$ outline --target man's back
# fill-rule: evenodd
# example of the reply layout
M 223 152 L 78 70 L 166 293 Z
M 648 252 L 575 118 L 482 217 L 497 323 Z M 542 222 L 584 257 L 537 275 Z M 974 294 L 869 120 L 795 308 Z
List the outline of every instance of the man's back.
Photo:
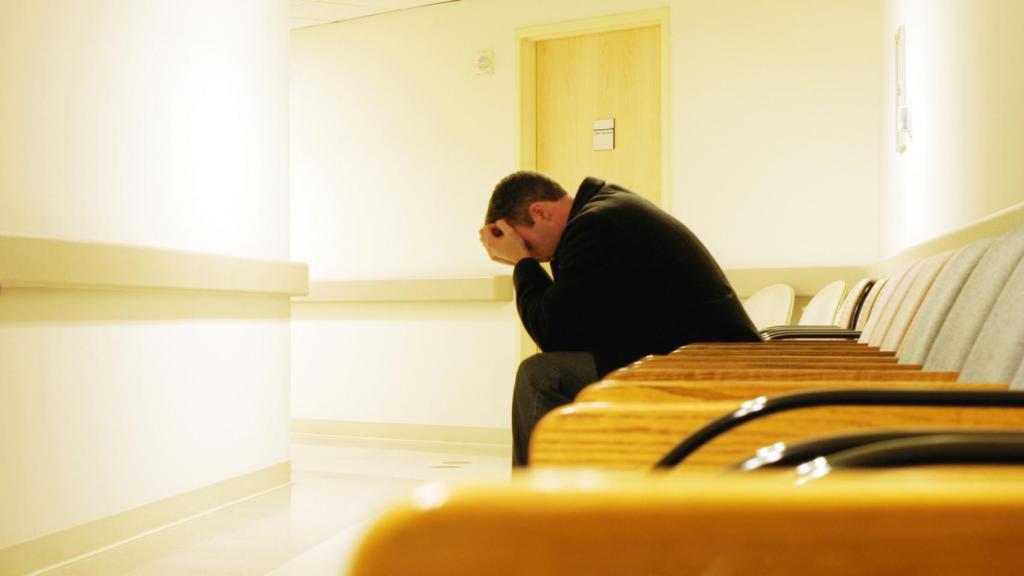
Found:
M 516 266 L 517 300 L 524 325 L 544 351 L 593 351 L 601 375 L 650 353 L 663 354 L 692 341 L 756 341 L 760 338 L 719 266 L 696 236 L 679 221 L 632 192 L 590 177 L 580 187 L 551 265 L 556 281 L 550 286 L 538 274 L 544 274 L 535 261 L 525 261 Z

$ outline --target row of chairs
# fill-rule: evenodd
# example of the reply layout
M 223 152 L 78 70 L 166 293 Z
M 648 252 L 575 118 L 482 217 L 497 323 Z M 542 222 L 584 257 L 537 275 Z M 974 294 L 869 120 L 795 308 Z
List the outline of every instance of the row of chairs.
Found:
M 858 341 L 803 343 L 790 341 L 755 344 L 704 344 L 689 346 L 665 357 L 650 357 L 609 375 L 605 380 L 582 391 L 574 404 L 555 411 L 541 422 L 534 434 L 530 461 L 545 465 L 575 465 L 639 468 L 651 465 L 683 436 L 695 430 L 715 413 L 728 410 L 730 401 L 800 390 L 844 387 L 1003 390 L 1013 381 L 1016 388 L 1024 387 L 1024 372 L 1021 368 L 1024 345 L 1024 269 L 1018 270 L 1024 247 L 1024 230 L 993 240 L 981 240 L 952 253 L 944 253 L 913 263 L 881 284 Z M 719 442 L 724 455 L 708 449 L 693 460 L 718 465 L 752 447 L 760 436 L 744 429 Z M 831 428 L 824 413 L 809 419 L 807 432 Z
M 757 329 L 762 331 L 772 327 L 789 325 L 795 302 L 795 291 L 790 285 L 778 283 L 762 288 L 743 301 L 744 308 Z M 801 313 L 797 325 L 834 325 L 846 328 L 849 318 L 840 318 L 840 307 L 852 298 L 857 301 L 863 294 L 860 281 L 855 285 L 845 299 L 846 283 L 840 279 L 828 284 L 815 294 Z
M 507 486 L 425 489 L 387 515 L 368 536 L 355 563 L 354 574 L 648 574 L 768 572 L 1002 574 L 1016 571 L 1016 513 L 1024 504 L 1024 468 L 1006 465 L 1023 459 L 1024 377 L 1024 235 L 1024 229 L 917 261 L 870 288 L 861 304 L 861 324 L 829 340 L 784 339 L 753 343 L 710 343 L 690 345 L 664 356 L 648 357 L 583 390 L 574 403 L 548 414 L 533 433 L 530 460 L 534 469 Z M 910 462 L 938 465 L 927 468 L 863 469 Z M 1001 466 L 961 466 L 978 458 Z

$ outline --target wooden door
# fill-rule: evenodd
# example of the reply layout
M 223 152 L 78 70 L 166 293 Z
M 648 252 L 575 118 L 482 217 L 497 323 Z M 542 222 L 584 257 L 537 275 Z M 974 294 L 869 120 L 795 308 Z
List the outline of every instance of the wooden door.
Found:
M 553 177 L 573 194 L 584 176 L 592 176 L 624 186 L 660 205 L 662 184 L 661 119 L 661 42 L 659 25 L 537 41 L 536 46 L 536 169 Z M 593 150 L 593 122 L 600 119 L 615 119 L 615 142 L 613 150 L 597 151 Z

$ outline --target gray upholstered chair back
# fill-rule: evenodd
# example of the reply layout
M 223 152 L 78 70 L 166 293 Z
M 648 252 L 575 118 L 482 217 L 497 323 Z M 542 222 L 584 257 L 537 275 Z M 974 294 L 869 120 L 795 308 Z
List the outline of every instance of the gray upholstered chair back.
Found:
M 960 249 L 950 260 L 939 274 L 924 300 L 897 354 L 902 364 L 923 364 L 939 331 L 956 299 L 970 275 L 993 242 L 995 238 L 988 238 L 971 243 Z
M 884 351 L 896 351 L 900 347 L 913 320 L 919 312 L 923 302 L 938 276 L 952 255 L 954 251 L 947 251 L 924 259 L 903 300 L 896 312 L 890 324 L 881 341 L 880 349 Z
M 977 265 L 951 308 L 930 350 L 924 365 L 925 370 L 944 371 L 960 371 L 992 309 L 1018 264 L 1024 251 L 1024 227 L 997 238 Z
M 876 315 L 877 320 L 870 332 L 866 328 L 860 340 L 873 347 L 880 347 L 884 337 L 916 278 L 924 266 L 925 260 L 921 259 L 910 265 L 898 278 L 894 276 L 890 283 L 895 286 L 890 292 L 888 300 L 884 304 L 881 314 Z M 876 307 L 882 304 L 881 296 Z
M 876 331 L 877 327 L 885 314 L 889 303 L 894 293 L 912 267 L 905 267 L 894 274 L 885 282 L 873 304 L 868 317 L 866 325 L 863 327 L 861 335 L 858 342 L 864 344 L 868 344 Z
M 979 333 L 965 361 L 959 378 L 959 382 L 1010 382 L 1019 368 L 1024 357 L 1024 259 L 1021 259 L 1004 286 Z

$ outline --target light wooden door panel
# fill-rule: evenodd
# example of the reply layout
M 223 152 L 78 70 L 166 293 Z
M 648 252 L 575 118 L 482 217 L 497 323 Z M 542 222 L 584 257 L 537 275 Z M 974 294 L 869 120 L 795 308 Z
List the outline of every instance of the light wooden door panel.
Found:
M 549 174 L 572 192 L 584 176 L 595 176 L 627 187 L 661 206 L 661 42 L 659 25 L 540 41 L 536 44 L 536 166 L 539 171 Z M 604 118 L 615 118 L 615 150 L 595 152 L 592 147 L 592 122 Z

